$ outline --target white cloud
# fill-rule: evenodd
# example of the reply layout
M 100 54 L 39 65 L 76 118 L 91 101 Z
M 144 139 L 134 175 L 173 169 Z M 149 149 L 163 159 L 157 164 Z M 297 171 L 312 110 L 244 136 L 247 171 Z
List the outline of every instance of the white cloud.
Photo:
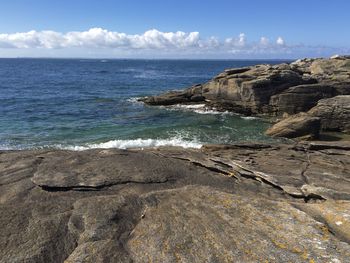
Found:
M 269 44 L 269 39 L 265 37 L 261 37 L 260 40 L 260 44 L 264 46 L 268 46 Z
M 297 54 L 306 54 L 315 53 L 319 54 L 346 53 L 350 49 L 344 49 L 321 46 L 317 47 L 300 44 L 296 45 L 287 45 L 282 37 L 278 37 L 275 41 L 270 41 L 268 37 L 264 36 L 258 41 L 248 41 L 246 35 L 242 33 L 235 37 L 229 37 L 225 39 L 220 39 L 215 37 L 201 38 L 199 32 L 162 32 L 155 29 L 148 30 L 142 34 L 129 34 L 110 31 L 100 28 L 92 28 L 86 31 L 76 31 L 64 33 L 52 31 L 33 31 L 8 34 L 0 34 L 0 56 L 48 56 L 52 57 L 59 56 L 70 56 L 123 57 L 191 57 L 195 56 L 200 57 L 227 57 L 231 54 L 235 57 L 273 57 L 296 56 L 301 57 Z
M 147 31 L 141 35 L 128 35 L 124 33 L 113 32 L 100 28 L 92 28 L 87 31 L 79 32 L 69 32 L 65 34 L 52 31 L 43 31 L 39 32 L 35 31 L 31 31 L 24 33 L 4 34 L 0 34 L 0 47 L 5 48 L 16 48 L 20 49 L 31 48 L 44 48 L 48 49 L 57 48 L 81 47 L 88 48 L 119 48 L 142 49 L 157 49 L 178 48 L 199 47 L 199 33 L 197 32 L 186 33 L 181 31 L 175 32 L 161 32 L 154 29 Z
M 240 33 L 238 37 L 236 38 L 229 38 L 225 39 L 225 42 L 226 46 L 230 47 L 234 47 L 236 48 L 240 47 L 241 48 L 245 47 L 246 43 L 246 35 L 244 33 Z
M 285 42 L 283 38 L 282 37 L 278 37 L 276 41 L 276 44 L 282 46 L 286 45 L 285 44 Z
M 4 34 L 0 34 L 0 48 L 29 49 L 54 49 L 77 48 L 108 49 L 137 50 L 164 50 L 168 51 L 191 50 L 212 50 L 233 52 L 235 53 L 243 51 L 260 49 L 259 47 L 266 49 L 267 45 L 272 47 L 266 37 L 262 37 L 258 45 L 248 44 L 245 33 L 241 33 L 236 37 L 227 38 L 223 42 L 214 37 L 203 39 L 200 38 L 199 32 L 192 32 L 186 33 L 181 31 L 173 32 L 162 32 L 155 29 L 149 30 L 141 34 L 129 35 L 125 33 L 115 32 L 100 28 L 92 28 L 86 31 L 75 31 L 66 33 L 62 33 L 53 31 L 31 31 L 22 33 Z M 276 45 L 285 45 L 283 40 L 280 36 L 277 40 Z

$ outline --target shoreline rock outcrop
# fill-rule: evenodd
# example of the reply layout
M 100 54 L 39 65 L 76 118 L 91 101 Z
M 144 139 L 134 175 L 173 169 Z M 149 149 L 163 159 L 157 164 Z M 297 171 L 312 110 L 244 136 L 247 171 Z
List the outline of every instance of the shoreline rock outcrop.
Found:
M 318 139 L 321 131 L 333 131 L 337 132 L 350 133 L 350 95 L 342 95 L 326 99 L 319 100 L 317 105 L 305 113 L 303 112 L 287 117 L 278 122 L 267 130 L 266 134 L 271 136 L 304 139 Z
M 350 254 L 350 142 L 299 141 L 287 144 L 244 143 L 228 145 L 206 145 L 199 149 L 185 149 L 178 147 L 166 147 L 122 150 L 118 149 L 95 149 L 83 151 L 54 150 L 0 151 L 0 263 L 19 262 L 35 263 L 122 262 L 341 262 L 348 262 Z M 288 116 L 271 128 L 268 133 L 274 136 L 305 138 L 317 138 L 320 129 L 349 132 L 349 110 L 350 100 L 349 75 L 350 57 L 337 56 L 330 59 L 303 59 L 290 64 L 264 65 L 227 70 L 210 81 L 184 90 L 141 99 L 151 105 L 168 105 L 182 103 L 204 103 L 219 110 L 229 110 L 249 115 Z
M 322 124 L 322 128 L 325 130 L 345 132 L 350 133 L 350 95 L 344 95 L 342 96 L 337 96 L 332 98 L 319 100 L 316 106 L 311 109 L 308 113 L 311 116 L 317 117 L 321 119 Z
M 350 257 L 350 143 L 339 143 L 314 142 L 310 143 L 282 144 L 259 144 L 207 145 L 199 149 L 186 149 L 174 147 L 151 148 L 143 150 L 96 149 L 79 152 L 58 150 L 0 151 L 0 258 L 0 263 L 17 262 L 171 262 L 262 262 L 267 261 L 286 262 L 346 262 Z
M 309 140 L 314 139 L 318 139 L 320 131 L 321 125 L 321 118 L 311 116 L 305 113 L 298 113 L 282 120 L 271 127 L 266 131 L 266 135 L 276 137 L 297 138 L 301 138 Z
M 346 96 L 350 96 L 350 56 L 334 56 L 328 59 L 306 59 L 298 60 L 289 64 L 267 65 L 260 65 L 226 70 L 204 84 L 199 84 L 182 91 L 173 91 L 156 96 L 152 96 L 141 99 L 144 103 L 151 105 L 168 105 L 186 103 L 204 103 L 208 106 L 223 111 L 230 111 L 246 115 L 274 116 L 279 117 L 308 111 L 315 107 L 310 114 L 321 119 L 321 130 L 335 130 L 348 131 L 348 108 L 346 104 Z M 336 126 L 328 125 L 331 115 L 330 111 L 335 109 L 333 104 L 337 101 L 337 121 L 331 121 Z M 330 98 L 339 98 L 333 100 Z

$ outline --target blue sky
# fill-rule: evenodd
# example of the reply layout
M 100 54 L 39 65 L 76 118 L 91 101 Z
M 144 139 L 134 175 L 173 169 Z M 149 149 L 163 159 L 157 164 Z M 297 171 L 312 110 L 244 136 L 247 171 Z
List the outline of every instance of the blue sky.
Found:
M 126 1 L 114 0 L 61 0 L 57 1 L 41 0 L 13 0 L 0 2 L 0 57 L 32 56 L 73 57 L 110 57 L 193 58 L 295 58 L 307 56 L 327 56 L 337 53 L 350 53 L 350 1 L 346 0 L 319 1 L 313 0 L 298 0 L 288 1 L 266 0 L 235 1 L 221 0 L 212 1 L 206 0 L 148 0 L 130 0 Z

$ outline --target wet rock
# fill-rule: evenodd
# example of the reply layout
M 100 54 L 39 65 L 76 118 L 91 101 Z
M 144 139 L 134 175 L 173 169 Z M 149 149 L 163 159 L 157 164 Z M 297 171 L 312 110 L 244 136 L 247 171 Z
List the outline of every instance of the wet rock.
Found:
M 183 91 L 171 91 L 166 93 L 159 96 L 154 96 L 143 98 L 139 100 L 150 105 L 171 105 L 184 103 L 205 101 L 204 100 L 206 99 L 202 95 L 202 86 L 200 85 L 196 85 L 192 87 Z

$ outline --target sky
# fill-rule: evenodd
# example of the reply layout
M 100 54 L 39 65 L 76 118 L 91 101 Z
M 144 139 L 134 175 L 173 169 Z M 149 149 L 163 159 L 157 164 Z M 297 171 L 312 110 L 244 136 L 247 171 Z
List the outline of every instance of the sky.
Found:
M 98 58 L 156 58 L 245 59 L 325 57 L 337 54 L 350 54 L 350 0 L 295 0 L 291 1 L 271 0 L 158 0 L 63 0 L 56 1 L 46 0 L 0 0 L 0 57 L 75 57 Z

